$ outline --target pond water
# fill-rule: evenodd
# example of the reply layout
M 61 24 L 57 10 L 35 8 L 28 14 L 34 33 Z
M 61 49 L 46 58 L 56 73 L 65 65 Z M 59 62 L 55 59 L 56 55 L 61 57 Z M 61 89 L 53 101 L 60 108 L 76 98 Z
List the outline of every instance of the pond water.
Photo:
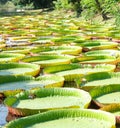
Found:
M 2 104 L 0 104 L 0 127 L 1 127 L 6 124 L 6 118 L 8 114 L 8 112 L 7 107 L 6 107 Z

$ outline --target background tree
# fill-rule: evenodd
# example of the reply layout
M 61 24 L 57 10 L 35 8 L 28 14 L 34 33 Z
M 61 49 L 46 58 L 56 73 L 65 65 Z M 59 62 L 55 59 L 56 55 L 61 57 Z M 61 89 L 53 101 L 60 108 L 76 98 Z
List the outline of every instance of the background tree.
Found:
M 52 5 L 53 1 L 54 0 L 12 0 L 12 1 L 15 5 L 19 5 L 23 7 L 24 6 L 33 4 L 34 9 L 44 8 L 48 8 L 52 6 L 53 4 Z
M 75 10 L 77 14 L 76 16 L 79 17 L 81 15 L 82 11 L 82 7 L 80 2 L 82 1 L 80 0 L 69 0 L 69 3 L 73 3 L 71 4 L 73 5 Z
M 8 2 L 12 2 L 17 8 L 27 8 L 33 9 L 46 8 L 50 8 L 54 6 L 58 9 L 65 9 L 69 10 L 70 9 L 75 11 L 77 17 L 82 16 L 86 18 L 87 19 L 91 19 L 98 14 L 102 16 L 103 20 L 106 20 L 112 17 L 113 19 L 114 17 L 116 22 L 119 26 L 120 24 L 120 0 L 0 0 L 0 4 L 2 4 L 0 7 L 3 7 L 3 4 L 5 4 Z
M 10 0 L 0 0 L 0 4 L 4 4 L 8 1 Z
M 108 17 L 103 8 L 102 9 L 102 4 L 98 1 L 100 0 L 95 0 L 98 11 L 101 13 L 103 20 L 107 20 L 108 18 Z
M 118 4 L 120 1 L 118 0 L 81 0 L 81 4 L 84 12 L 86 12 L 87 16 L 86 14 L 86 17 L 90 18 L 90 16 L 95 16 L 96 14 L 100 14 L 102 16 L 103 20 L 106 20 L 110 18 L 108 17 L 117 17 L 115 16 L 119 14 L 119 4 Z

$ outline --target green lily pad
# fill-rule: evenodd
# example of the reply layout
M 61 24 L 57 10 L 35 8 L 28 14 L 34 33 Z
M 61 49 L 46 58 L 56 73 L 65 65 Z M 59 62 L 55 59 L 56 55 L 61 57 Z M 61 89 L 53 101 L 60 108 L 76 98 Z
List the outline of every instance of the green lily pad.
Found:
M 99 50 L 89 51 L 84 54 L 87 56 L 102 56 L 100 55 L 105 56 L 103 55 L 107 56 L 111 56 L 118 57 L 120 56 L 120 51 L 118 50 L 106 49 L 108 50 Z
M 5 52 L 4 50 L 3 53 L 12 53 L 17 54 L 15 53 L 28 54 L 30 51 L 30 49 L 24 49 L 18 48 L 20 49 L 14 49 L 8 50 L 8 48 Z
M 21 60 L 24 62 L 31 62 L 32 63 L 41 65 L 41 67 L 53 66 L 63 64 L 68 64 L 73 60 L 74 60 L 75 57 L 74 56 L 70 56 L 66 55 L 67 56 L 61 55 L 38 55 L 40 56 L 36 56 L 28 57 Z
M 84 47 L 82 48 L 88 48 L 88 50 L 97 50 L 110 49 L 117 48 L 118 47 L 118 43 L 112 42 L 105 40 L 106 41 L 102 40 L 104 41 L 101 40 L 97 40 L 93 41 L 92 39 L 92 41 L 81 43 L 77 45 Z
M 112 85 L 104 86 L 99 86 L 95 88 L 94 87 L 91 91 L 90 89 L 90 93 L 93 99 L 99 106 L 103 106 L 109 104 L 116 103 L 120 103 L 120 97 L 119 99 L 120 95 L 120 88 L 119 84 L 114 85 L 116 84 Z
M 7 63 L 3 64 L 0 64 L 0 76 L 7 75 L 30 75 L 34 76 L 38 75 L 38 74 L 40 70 L 40 66 L 35 64 L 23 63 Z
M 42 88 L 40 89 L 34 90 L 22 92 L 23 93 L 18 94 L 14 97 L 7 97 L 9 98 L 5 99 L 5 103 L 8 107 L 10 113 L 19 115 L 23 116 L 28 115 L 35 114 L 35 113 L 47 111 L 53 109 L 70 108 L 87 108 L 90 102 L 91 102 L 91 98 L 89 94 L 89 93 L 79 89 L 71 88 Z
M 102 63 L 109 64 L 118 64 L 116 63 L 120 62 L 120 61 L 119 57 L 118 60 L 116 57 L 112 56 L 84 56 L 82 57 L 78 57 L 77 60 L 81 62 L 78 63 L 85 64 L 104 64 Z
M 73 55 L 77 55 L 82 52 L 82 47 L 78 46 L 53 46 L 51 51 L 42 52 L 41 54 L 66 54 Z
M 86 74 L 91 74 L 97 72 L 105 72 L 103 71 L 107 72 L 114 71 L 115 67 L 114 65 L 106 65 L 108 64 L 104 65 L 106 64 L 101 65 L 97 65 L 94 67 L 90 66 L 92 65 L 86 65 L 74 64 L 70 64 L 68 65 L 60 65 L 52 67 L 47 67 L 44 69 L 44 73 L 47 74 L 56 74 L 64 77 L 65 79 L 65 81 L 73 81 L 77 78 Z
M 99 109 L 101 110 L 109 112 L 115 115 L 116 119 L 116 123 L 119 124 L 120 124 L 120 103 L 116 103 L 108 105 L 107 105 Z
M 90 90 L 94 88 L 95 87 L 99 86 L 103 86 L 114 85 L 112 86 L 117 85 L 119 85 L 120 83 L 120 73 L 118 72 L 119 73 L 107 72 L 98 72 L 100 73 L 95 73 L 86 75 L 77 79 L 76 80 L 76 84 L 77 82 L 78 86 L 81 86 L 79 87 L 86 90 Z
M 13 95 L 17 92 L 24 91 L 22 90 L 27 90 L 35 88 L 39 88 L 46 87 L 44 88 L 53 87 L 62 87 L 64 82 L 64 78 L 60 76 L 54 75 L 42 75 L 44 76 L 40 76 L 35 79 L 34 77 L 28 76 L 0 76 L 1 81 L 0 82 L 0 92 L 3 92 L 5 96 Z
M 32 116 L 27 117 L 12 121 L 13 122 L 8 123 L 5 127 L 6 128 L 18 128 L 16 127 L 23 128 L 23 127 L 30 128 L 39 128 L 37 127 L 44 128 L 54 128 L 52 127 L 59 128 L 71 128 L 69 127 L 78 128 L 76 127 L 85 128 L 90 128 L 94 126 L 94 127 L 99 128 L 111 128 L 115 127 L 115 119 L 114 115 L 110 114 L 110 113 L 98 110 L 94 110 L 80 109 L 64 109 L 62 110 L 54 110 L 46 112 L 41 114 L 37 114 Z
M 16 62 L 25 57 L 25 55 L 23 54 L 17 54 L 9 53 L 5 53 L 1 52 L 0 55 L 0 63 L 12 62 Z

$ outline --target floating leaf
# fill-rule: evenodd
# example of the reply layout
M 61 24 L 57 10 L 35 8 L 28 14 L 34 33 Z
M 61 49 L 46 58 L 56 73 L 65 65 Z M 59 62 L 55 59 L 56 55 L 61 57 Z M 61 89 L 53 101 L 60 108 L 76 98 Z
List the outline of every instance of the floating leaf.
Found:
M 21 128 L 25 127 L 30 128 L 40 127 L 41 128 L 54 128 L 52 127 L 59 128 L 66 128 L 70 127 L 77 128 L 77 127 L 84 128 L 90 128 L 94 126 L 94 127 L 99 128 L 114 128 L 115 126 L 115 119 L 114 115 L 107 112 L 102 111 L 98 110 L 78 109 L 64 109 L 62 110 L 54 110 L 42 113 L 43 114 L 38 114 L 31 116 L 15 120 L 9 123 L 4 127 L 7 128 L 17 128 L 17 127 Z
M 29 115 L 37 113 L 42 112 L 53 109 L 70 108 L 87 108 L 91 100 L 91 98 L 88 92 L 85 92 L 85 91 L 73 88 L 42 88 L 40 89 L 28 91 L 23 92 L 17 95 L 15 96 L 17 97 L 7 97 L 9 98 L 5 99 L 5 103 L 8 107 L 10 113 L 20 115 L 22 116 Z
M 112 84 L 114 85 L 103 86 L 99 86 L 95 88 L 93 88 L 90 92 L 91 95 L 93 99 L 99 106 L 103 106 L 109 104 L 115 103 L 119 103 L 120 101 L 120 97 L 119 99 L 120 95 L 120 88 L 119 84 Z
M 116 85 L 118 84 L 119 86 L 120 82 L 120 73 L 106 72 L 100 72 L 98 73 L 88 74 L 84 76 L 77 79 L 76 81 L 78 85 L 79 87 L 80 85 L 80 88 L 87 90 L 89 90 L 95 87 L 100 86 Z
M 0 74 L 1 76 L 6 75 L 30 75 L 34 76 L 38 75 L 39 71 L 40 71 L 40 66 L 35 64 L 23 63 L 6 63 L 4 64 L 0 64 Z
M 44 69 L 44 73 L 48 74 L 52 74 L 54 73 L 58 75 L 63 76 L 65 79 L 65 81 L 73 81 L 77 78 L 82 76 L 86 74 L 91 74 L 97 72 L 104 72 L 102 71 L 107 72 L 109 72 L 114 71 L 115 67 L 114 65 L 106 65 L 108 64 L 104 65 L 106 64 L 101 65 L 97 65 L 94 67 L 90 66 L 92 65 L 86 65 L 74 64 L 70 64 L 68 65 L 60 65 L 52 67 L 47 67 Z
M 75 57 L 74 56 L 70 56 L 66 55 L 67 56 L 61 55 L 38 55 L 40 56 L 36 56 L 28 57 L 21 60 L 25 62 L 30 62 L 36 64 L 40 64 L 42 68 L 43 67 L 52 66 L 63 64 L 68 64 L 73 60 L 74 60 Z

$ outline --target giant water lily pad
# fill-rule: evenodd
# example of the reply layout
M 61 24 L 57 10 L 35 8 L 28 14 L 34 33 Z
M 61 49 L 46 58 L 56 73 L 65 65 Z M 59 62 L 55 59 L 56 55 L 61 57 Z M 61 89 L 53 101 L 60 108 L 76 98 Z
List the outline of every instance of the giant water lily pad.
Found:
M 116 119 L 116 123 L 120 124 L 120 103 L 116 103 L 108 105 L 107 105 L 99 109 L 101 110 L 109 112 L 115 115 Z
M 68 64 L 73 60 L 74 60 L 75 57 L 74 56 L 70 56 L 66 55 L 67 56 L 61 55 L 38 55 L 40 56 L 36 56 L 28 57 L 21 60 L 25 62 L 30 62 L 36 64 L 40 64 L 42 68 L 43 67 L 52 66 L 63 64 Z
M 31 51 L 30 50 L 29 48 L 20 48 L 14 47 L 16 48 L 8 48 L 4 49 L 3 53 L 12 53 L 16 54 L 17 53 L 27 54 Z
M 1 78 L 0 83 L 0 93 L 3 93 L 5 96 L 14 95 L 24 90 L 25 89 L 28 89 L 26 88 L 28 87 L 25 88 L 25 87 L 24 83 L 28 83 L 32 81 L 34 81 L 34 77 L 30 76 L 25 76 L 19 75 L 21 76 L 8 75 L 4 75 L 6 76 L 0 76 L 0 80 Z
M 109 104 L 116 103 L 120 103 L 120 97 L 119 99 L 120 95 L 120 85 L 118 84 L 115 85 L 115 84 L 111 85 L 105 86 L 100 86 L 92 89 L 90 92 L 90 93 L 92 97 L 95 102 L 96 103 L 100 106 L 103 106 Z
M 74 79 L 76 79 L 78 77 L 82 76 L 86 74 L 91 74 L 97 72 L 101 72 L 106 71 L 104 72 L 114 71 L 115 67 L 114 65 L 104 65 L 106 64 L 101 65 L 97 65 L 94 67 L 90 66 L 92 65 L 86 65 L 74 64 L 70 64 L 68 65 L 60 65 L 52 67 L 47 67 L 44 69 L 44 73 L 49 74 L 54 74 L 54 73 L 56 74 L 64 77 L 66 81 L 74 81 Z
M 3 92 L 5 96 L 7 96 L 15 94 L 16 92 L 20 92 L 22 90 L 27 90 L 35 88 L 39 88 L 46 87 L 46 88 L 51 87 L 62 87 L 64 82 L 64 78 L 62 76 L 52 75 L 42 75 L 44 76 L 40 76 L 35 79 L 34 77 L 28 76 L 0 76 L 1 81 L 0 82 L 0 92 Z
M 43 87 L 47 88 L 54 87 L 62 87 L 64 83 L 64 77 L 56 75 L 42 75 L 44 76 L 40 76 L 36 78 L 36 82 L 39 82 L 42 88 Z M 38 87 L 39 87 L 39 86 L 38 85 Z
M 25 55 L 23 54 L 19 54 L 5 53 L 1 52 L 0 55 L 0 63 L 11 62 L 16 62 L 21 59 L 25 57 Z
M 99 86 L 103 86 L 114 85 L 112 86 L 116 85 L 120 85 L 120 73 L 106 72 L 98 72 L 100 73 L 95 73 L 86 75 L 77 79 L 76 81 L 78 85 L 79 87 L 80 85 L 80 88 L 87 90 L 89 90 L 95 87 Z
M 81 56 L 83 57 L 78 57 L 77 60 L 82 64 L 104 64 L 102 63 L 111 64 L 118 64 L 116 63 L 120 62 L 120 58 L 117 58 L 113 56 Z
M 118 44 L 119 43 L 112 42 L 105 40 L 98 40 L 92 41 L 94 40 L 86 42 L 85 42 L 77 44 L 78 45 L 84 47 L 82 48 L 87 48 L 89 50 L 97 50 L 110 49 L 117 48 Z
M 54 38 L 52 36 L 50 36 L 51 35 L 51 32 L 46 32 L 46 33 L 45 32 L 41 32 L 41 35 L 40 35 L 41 37 L 37 39 L 32 40 L 32 41 L 34 44 L 51 44 L 51 38 Z M 47 35 L 47 34 L 49 34 Z M 40 33 L 39 34 L 40 34 Z M 46 36 L 45 36 L 46 35 Z M 42 37 L 43 36 L 43 37 Z
M 22 37 L 8 37 L 6 43 L 7 46 L 19 46 L 30 45 L 31 44 L 29 40 L 31 39 L 24 37 L 20 36 Z
M 80 109 L 64 109 L 62 110 L 54 110 L 42 113 L 43 114 L 38 114 L 31 116 L 27 117 L 12 121 L 13 122 L 8 123 L 5 127 L 6 128 L 17 128 L 17 127 L 21 128 L 25 127 L 26 128 L 39 128 L 37 127 L 44 128 L 54 128 L 52 127 L 59 128 L 78 128 L 76 127 L 85 128 L 90 128 L 94 126 L 94 127 L 99 128 L 111 128 L 115 127 L 115 119 L 114 115 L 110 114 L 110 113 L 98 110 L 94 110 Z
M 111 56 L 118 57 L 120 56 L 120 51 L 118 50 L 107 49 L 103 50 L 99 50 L 89 51 L 85 53 L 83 53 L 87 56 L 102 56 L 100 55 L 105 56 L 103 55 L 107 56 Z
M 107 50 L 96 50 L 87 52 L 82 55 L 83 56 L 77 57 L 78 62 L 79 60 L 80 62 L 81 63 L 92 63 L 93 64 L 102 63 L 117 64 L 119 61 L 120 63 L 120 51 L 116 50 L 109 49 Z
M 3 64 L 0 64 L 0 75 L 3 75 L 1 76 L 6 75 L 30 75 L 34 76 L 38 75 L 38 74 L 40 70 L 40 66 L 35 64 L 23 63 L 7 63 Z
M 53 46 L 51 51 L 42 52 L 42 54 L 66 54 L 73 55 L 77 55 L 82 52 L 82 47 L 78 46 Z
M 41 52 L 45 52 L 53 50 L 52 49 L 52 47 L 48 46 L 35 46 L 37 47 L 33 47 L 30 51 L 31 53 L 35 53 L 40 54 Z
M 22 116 L 29 115 L 36 113 L 45 111 L 53 109 L 70 108 L 87 108 L 91 100 L 89 93 L 79 89 L 71 88 L 42 88 L 40 89 L 23 92 L 19 94 L 14 97 L 8 97 L 5 101 L 5 103 L 8 107 L 10 113 L 20 115 Z

